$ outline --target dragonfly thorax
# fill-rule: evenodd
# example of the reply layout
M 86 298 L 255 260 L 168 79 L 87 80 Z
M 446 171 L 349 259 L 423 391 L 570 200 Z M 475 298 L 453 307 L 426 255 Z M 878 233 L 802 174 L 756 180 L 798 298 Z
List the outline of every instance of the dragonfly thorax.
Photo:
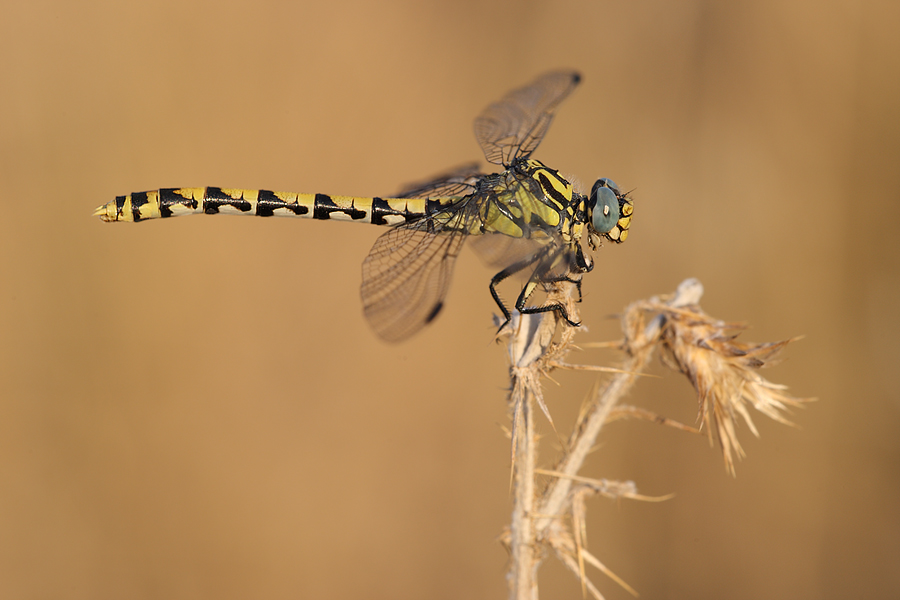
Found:
M 538 231 L 542 235 L 570 227 L 567 216 L 572 214 L 573 189 L 571 184 L 552 169 L 535 160 L 518 159 L 503 172 L 482 177 L 478 182 L 473 197 L 479 199 L 479 233 L 498 233 L 517 238 L 530 238 Z

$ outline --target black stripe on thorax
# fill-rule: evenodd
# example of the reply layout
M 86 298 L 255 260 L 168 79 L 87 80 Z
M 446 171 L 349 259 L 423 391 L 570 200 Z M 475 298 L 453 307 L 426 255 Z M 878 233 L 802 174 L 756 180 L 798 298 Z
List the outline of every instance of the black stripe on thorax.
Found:
M 343 208 L 335 204 L 331 197 L 325 194 L 316 194 L 315 197 L 313 213 L 313 219 L 318 219 L 325 220 L 329 219 L 332 213 L 341 212 L 346 214 L 355 220 L 361 219 L 365 217 L 367 213 L 365 211 L 353 208 Z
M 546 174 L 548 171 L 545 170 L 538 173 L 538 179 L 545 194 L 549 197 L 558 202 L 560 206 L 564 207 L 567 205 L 568 201 L 554 186 L 550 181 Z M 557 178 L 559 180 L 558 175 Z
M 160 216 L 164 218 L 173 216 L 172 206 L 176 205 L 182 205 L 188 207 L 192 210 L 196 210 L 198 202 L 192 198 L 187 198 L 180 194 L 176 193 L 177 188 L 163 188 L 159 190 Z
M 222 206 L 230 206 L 242 212 L 249 212 L 252 207 L 249 201 L 241 199 L 235 199 L 225 193 L 218 187 L 207 187 L 205 191 L 203 205 L 203 210 L 205 214 L 217 214 Z
M 265 190 L 259 190 L 256 211 L 256 215 L 261 216 L 273 216 L 276 209 L 285 209 L 289 210 L 298 216 L 308 214 L 309 208 L 297 202 L 288 203 L 276 196 L 273 191 Z

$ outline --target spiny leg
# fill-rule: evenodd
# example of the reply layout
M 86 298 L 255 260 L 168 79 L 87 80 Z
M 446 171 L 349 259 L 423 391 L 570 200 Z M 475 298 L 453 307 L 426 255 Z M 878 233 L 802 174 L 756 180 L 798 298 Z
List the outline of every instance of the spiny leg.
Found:
M 498 329 L 498 333 L 511 321 L 511 314 L 503 302 L 495 286 L 509 277 L 523 270 L 541 259 L 543 253 L 538 253 L 515 263 L 505 268 L 493 276 L 490 282 L 489 289 L 494 301 L 503 313 L 504 320 Z M 518 310 L 519 301 L 517 301 L 516 306 Z
M 493 276 L 489 286 L 491 294 L 504 316 L 504 321 L 498 329 L 499 333 L 510 321 L 511 315 L 496 290 L 496 285 L 511 276 L 534 264 L 539 263 L 518 296 L 515 305 L 516 310 L 523 314 L 536 314 L 545 312 L 554 311 L 570 325 L 574 327 L 580 326 L 580 322 L 575 322 L 570 319 L 564 306 L 558 303 L 537 307 L 527 307 L 526 303 L 533 293 L 538 284 L 556 283 L 564 281 L 575 284 L 581 302 L 581 277 L 573 278 L 570 274 L 548 277 L 547 273 L 555 262 L 556 256 L 551 256 L 549 252 L 545 251 L 531 256 L 507 267 Z
M 546 284 L 555 283 L 566 282 L 575 284 L 578 295 L 577 303 L 581 303 L 583 299 L 582 292 L 582 278 L 581 276 L 574 278 L 568 274 L 560 276 L 541 280 L 541 282 Z
M 579 294 L 579 302 L 581 298 L 581 278 L 573 279 L 567 275 L 549 277 L 545 275 L 554 261 L 545 259 L 537 267 L 527 283 L 522 289 L 517 299 L 515 307 L 522 314 L 535 314 L 554 311 L 572 327 L 578 327 L 582 323 L 573 321 L 569 318 L 567 309 L 559 302 L 537 307 L 527 307 L 526 303 L 537 287 L 538 283 L 545 284 L 563 282 L 575 283 Z
M 581 246 L 575 246 L 574 254 L 570 255 L 571 259 L 570 268 L 562 275 L 547 277 L 546 275 L 539 277 L 539 281 L 544 284 L 558 283 L 563 281 L 575 284 L 578 292 L 578 298 L 577 302 L 581 302 L 583 298 L 582 293 L 582 278 L 583 274 L 592 271 L 594 266 L 593 262 L 588 262 L 585 258 Z M 563 316 L 571 325 L 571 322 L 563 310 Z M 550 271 L 548 267 L 545 271 Z

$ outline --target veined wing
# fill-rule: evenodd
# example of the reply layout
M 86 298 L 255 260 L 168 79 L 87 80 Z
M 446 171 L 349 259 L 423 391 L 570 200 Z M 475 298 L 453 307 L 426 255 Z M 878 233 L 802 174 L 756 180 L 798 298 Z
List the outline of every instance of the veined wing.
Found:
M 538 255 L 546 246 L 555 244 L 556 240 L 550 235 L 530 237 L 514 237 L 497 233 L 491 233 L 486 235 L 474 236 L 469 246 L 479 257 L 486 266 L 497 269 L 504 269 L 510 265 L 524 260 L 528 257 Z
M 496 233 L 472 237 L 471 247 L 486 266 L 502 270 L 516 264 L 530 264 L 541 265 L 538 280 L 551 280 L 567 276 L 576 262 L 576 257 L 572 255 L 572 249 L 562 243 L 558 237 L 552 234 L 535 236 L 528 238 L 517 238 Z M 518 272 L 517 276 L 531 277 L 535 275 L 536 269 Z
M 509 166 L 517 158 L 529 156 L 542 140 L 553 118 L 556 109 L 560 102 L 567 97 L 580 81 L 580 74 L 573 71 L 558 71 L 545 74 L 529 85 L 511 92 L 485 109 L 474 122 L 475 135 L 489 162 Z
M 410 337 L 434 319 L 442 308 L 452 277 L 454 265 L 467 235 L 464 225 L 477 216 L 477 205 L 468 198 L 429 217 L 394 227 L 379 237 L 363 263 L 361 295 L 365 316 L 375 331 L 386 341 L 398 342 Z
M 466 196 L 475 192 L 475 184 L 483 175 L 480 171 L 478 162 L 472 162 L 458 167 L 429 180 L 414 183 L 404 186 L 398 194 L 391 197 L 399 198 L 425 198 Z

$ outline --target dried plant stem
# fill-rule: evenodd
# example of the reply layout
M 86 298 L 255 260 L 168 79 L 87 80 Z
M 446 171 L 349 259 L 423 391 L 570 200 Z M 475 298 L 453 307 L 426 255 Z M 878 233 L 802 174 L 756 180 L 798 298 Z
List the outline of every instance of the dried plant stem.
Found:
M 508 343 L 512 384 L 511 391 L 514 504 L 509 535 L 511 563 L 507 577 L 511 600 L 537 600 L 538 594 L 536 574 L 540 563 L 539 548 L 536 542 L 534 526 L 536 447 L 537 443 L 534 426 L 535 402 L 546 411 L 541 395 L 540 378 L 556 327 L 556 318 L 550 313 L 543 315 L 516 314 L 511 325 L 512 334 Z
M 538 500 L 536 493 L 535 477 L 537 442 L 534 430 L 535 402 L 547 413 L 542 396 L 541 377 L 560 364 L 560 360 L 570 347 L 575 328 L 564 325 L 558 341 L 553 340 L 557 327 L 557 315 L 553 312 L 534 315 L 515 315 L 508 344 L 511 366 L 511 385 L 514 504 L 508 540 L 510 545 L 511 563 L 508 575 L 509 597 L 513 600 L 538 600 L 536 573 L 544 554 L 542 548 L 552 548 L 570 558 L 576 545 L 578 557 L 588 556 L 565 528 L 561 519 L 572 509 L 573 496 L 572 488 L 578 478 L 577 474 L 615 407 L 630 389 L 651 358 L 665 317 L 661 315 L 644 328 L 643 339 L 629 339 L 629 359 L 600 392 L 579 420 L 570 438 L 566 454 L 554 470 L 558 475 Z M 703 290 L 698 281 L 687 280 L 667 304 L 674 307 L 697 303 Z M 549 294 L 550 300 L 564 305 L 571 318 L 577 319 L 577 306 L 574 301 L 571 287 L 560 286 Z M 596 597 L 601 597 L 593 585 L 587 588 Z M 579 566 L 584 584 L 583 562 Z
M 537 600 L 538 594 L 536 574 L 543 555 L 535 533 L 535 509 L 536 497 L 535 475 L 537 444 L 534 426 L 535 404 L 539 405 L 548 419 L 552 420 L 543 401 L 541 377 L 552 368 L 551 363 L 566 352 L 575 328 L 566 328 L 557 343 L 553 341 L 558 325 L 555 311 L 541 314 L 516 314 L 513 319 L 508 347 L 510 362 L 511 389 L 514 504 L 509 534 L 511 564 L 507 577 L 511 600 Z M 577 307 L 572 296 L 574 290 L 572 285 L 557 285 L 548 296 L 548 301 L 564 305 L 571 319 L 578 319 Z
M 614 376 L 599 396 L 594 408 L 582 422 L 579 430 L 574 433 L 570 450 L 555 470 L 562 474 L 551 485 L 538 511 L 543 516 L 538 519 L 536 525 L 536 534 L 539 539 L 545 536 L 548 527 L 556 520 L 554 515 L 560 515 L 565 510 L 568 496 L 573 483 L 573 478 L 579 471 L 613 409 L 621 398 L 629 391 L 637 377 L 636 373 L 642 371 L 653 352 L 648 351 L 634 357 L 624 367 L 629 373 L 621 373 Z
M 534 554 L 538 549 L 535 543 L 534 522 L 530 515 L 534 513 L 535 493 L 535 474 L 536 442 L 534 432 L 534 402 L 532 394 L 526 390 L 519 415 L 519 422 L 516 427 L 519 432 L 519 442 L 516 446 L 514 461 L 514 506 L 510 542 L 513 569 L 509 573 L 511 597 L 516 599 L 537 598 L 537 588 L 536 573 L 539 562 Z
M 545 494 L 538 511 L 542 516 L 536 523 L 537 540 L 544 538 L 549 526 L 556 521 L 554 516 L 563 514 L 567 507 L 567 501 L 574 479 L 594 445 L 601 430 L 619 401 L 630 391 L 640 373 L 644 371 L 652 357 L 656 339 L 660 334 L 662 321 L 661 317 L 652 321 L 643 332 L 643 339 L 630 341 L 631 356 L 622 367 L 622 371 L 613 376 L 604 389 L 599 392 L 591 410 L 580 420 L 570 439 L 568 446 L 569 452 L 555 469 L 564 475 L 554 481 Z M 703 291 L 698 280 L 686 280 L 679 287 L 675 295 L 667 304 L 673 308 L 698 303 Z

